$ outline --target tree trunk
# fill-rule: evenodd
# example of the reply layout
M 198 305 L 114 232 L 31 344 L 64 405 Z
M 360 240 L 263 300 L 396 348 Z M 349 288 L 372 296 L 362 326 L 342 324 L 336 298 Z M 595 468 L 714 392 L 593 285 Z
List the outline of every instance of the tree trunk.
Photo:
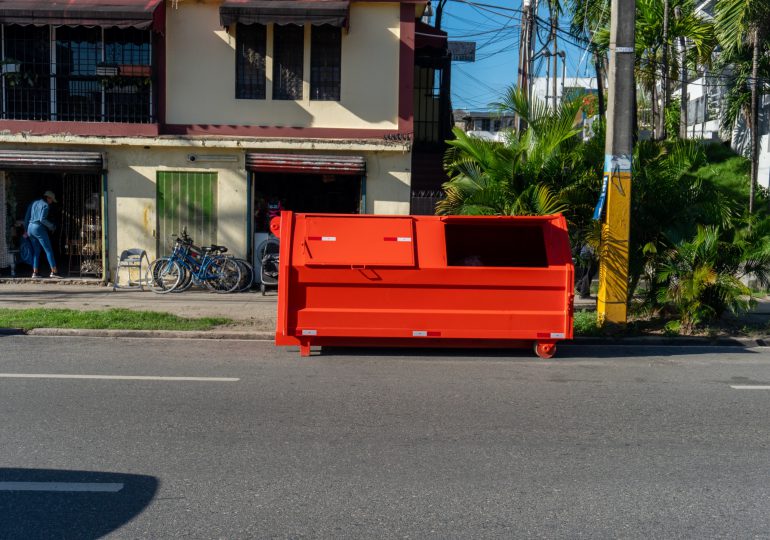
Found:
M 595 51 L 594 54 L 594 61 L 596 73 L 597 83 L 598 112 L 600 119 L 605 117 L 604 88 L 604 82 L 602 72 L 602 62 L 599 53 Z
M 663 29 L 662 58 L 662 101 L 661 112 L 659 120 L 659 138 L 664 141 L 667 137 L 666 114 L 670 101 L 669 66 L 668 40 L 669 28 L 669 0 L 664 0 Z
M 752 37 L 753 43 L 752 76 L 751 85 L 751 123 L 750 129 L 751 135 L 751 173 L 749 191 L 749 214 L 753 213 L 755 193 L 755 187 L 757 183 L 758 170 L 759 130 L 758 102 L 759 98 L 758 79 L 759 58 L 761 46 L 759 29 L 758 26 L 753 29 L 753 35 Z

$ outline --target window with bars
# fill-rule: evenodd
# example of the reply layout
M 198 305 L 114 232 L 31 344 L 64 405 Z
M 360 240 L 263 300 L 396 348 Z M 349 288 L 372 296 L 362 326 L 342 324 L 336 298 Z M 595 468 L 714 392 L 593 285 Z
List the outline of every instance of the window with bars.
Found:
M 341 28 L 328 25 L 312 26 L 311 37 L 311 59 L 310 80 L 311 100 L 317 100 L 340 101 L 341 74 L 341 43 L 342 35 Z
M 266 99 L 266 65 L 265 61 L 266 51 L 266 26 L 259 24 L 246 25 L 238 23 L 236 31 L 236 99 Z
M 302 100 L 304 50 L 304 27 L 291 24 L 289 25 L 274 25 L 273 77 L 273 100 Z
M 153 98 L 151 32 L 146 30 L 112 28 L 60 27 L 4 25 L 2 29 L 3 54 L 2 63 L 2 117 L 6 119 L 94 122 L 151 123 L 155 121 Z

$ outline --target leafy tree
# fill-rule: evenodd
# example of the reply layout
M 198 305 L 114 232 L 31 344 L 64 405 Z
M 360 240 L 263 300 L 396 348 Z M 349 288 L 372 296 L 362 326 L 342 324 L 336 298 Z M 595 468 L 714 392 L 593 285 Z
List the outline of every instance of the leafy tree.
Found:
M 762 90 L 759 83 L 761 56 L 770 54 L 770 3 L 766 0 L 718 0 L 715 8 L 716 20 L 715 25 L 717 37 L 727 56 L 736 60 L 747 53 L 741 51 L 748 48 L 751 52 L 751 76 L 748 82 L 751 94 L 750 99 L 748 123 L 751 134 L 751 159 L 752 163 L 749 194 L 749 213 L 753 212 L 755 191 L 758 169 L 759 125 L 758 117 L 759 97 Z M 732 96 L 737 100 L 739 96 Z
M 454 129 L 456 139 L 448 142 L 450 148 L 445 157 L 445 167 L 451 180 L 443 186 L 447 197 L 437 205 L 437 214 L 526 215 L 550 214 L 566 210 L 565 200 L 559 192 L 569 183 L 564 179 L 566 166 L 575 161 L 570 152 L 579 141 L 580 128 L 576 127 L 576 119 L 582 106 L 580 99 L 560 104 L 554 112 L 542 99 L 529 101 L 521 91 L 512 87 L 497 108 L 504 114 L 517 113 L 527 124 L 528 128 L 520 133 L 508 131 L 504 142 L 487 141 L 467 135 L 458 129 Z

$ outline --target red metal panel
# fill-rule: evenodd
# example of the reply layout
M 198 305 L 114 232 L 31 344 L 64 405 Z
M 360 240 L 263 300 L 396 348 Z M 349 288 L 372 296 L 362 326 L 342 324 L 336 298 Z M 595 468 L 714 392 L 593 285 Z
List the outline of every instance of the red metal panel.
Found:
M 246 153 L 246 169 L 256 172 L 298 173 L 313 174 L 362 175 L 366 173 L 366 162 L 364 156 L 314 155 L 261 153 Z
M 400 267 L 414 267 L 414 232 L 411 217 L 378 217 L 374 219 L 360 220 L 353 216 L 328 217 L 324 216 L 306 216 L 304 260 L 307 265 L 340 265 L 359 268 L 395 266 Z
M 302 354 L 308 354 L 310 345 L 475 346 L 536 344 L 537 355 L 550 357 L 555 341 L 573 338 L 573 272 L 565 219 L 561 215 L 533 217 L 494 217 L 453 216 L 448 218 L 433 216 L 309 215 L 284 212 L 280 221 L 273 222 L 273 232 L 281 236 L 281 265 L 276 343 L 280 345 L 300 345 Z M 479 256 L 468 257 L 470 266 L 462 266 L 462 254 L 449 256 L 451 242 L 454 252 L 464 249 Z M 461 227 L 466 225 L 471 241 L 464 235 Z M 484 260 L 496 266 L 475 266 Z
M 153 24 L 154 13 L 162 0 L 11 0 L 0 0 L 0 23 L 27 25 L 58 25 L 73 26 L 78 25 L 89 26 L 150 28 Z

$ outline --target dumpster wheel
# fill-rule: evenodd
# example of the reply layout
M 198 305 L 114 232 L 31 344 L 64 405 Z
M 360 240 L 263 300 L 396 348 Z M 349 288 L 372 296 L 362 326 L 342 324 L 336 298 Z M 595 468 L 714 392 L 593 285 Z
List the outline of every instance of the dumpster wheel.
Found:
M 542 359 L 550 359 L 555 355 L 556 351 L 556 343 L 552 343 L 534 342 L 534 351 L 537 356 Z

